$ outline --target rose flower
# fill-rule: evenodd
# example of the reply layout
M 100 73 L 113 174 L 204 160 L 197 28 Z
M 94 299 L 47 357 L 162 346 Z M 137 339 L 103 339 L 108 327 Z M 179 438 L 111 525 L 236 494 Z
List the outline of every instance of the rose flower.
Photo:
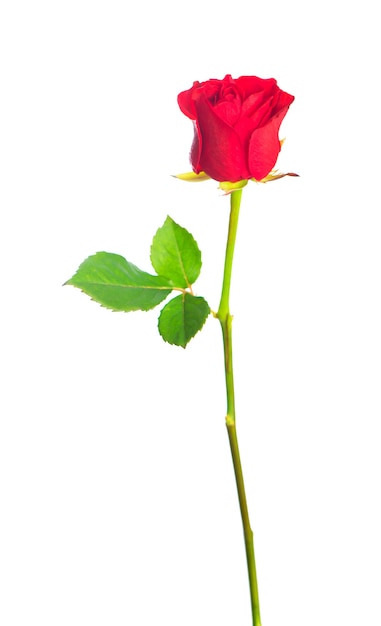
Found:
M 228 75 L 222 80 L 212 79 L 201 83 L 196 81 L 190 89 L 182 92 L 178 96 L 178 103 L 182 112 L 193 121 L 195 133 L 190 155 L 193 170 L 197 174 L 203 171 L 211 178 L 221 182 L 225 181 L 234 182 L 250 179 L 260 180 L 266 177 L 274 167 L 281 147 L 278 135 L 280 125 L 295 97 L 279 89 L 275 79 L 263 79 L 252 76 L 243 76 L 235 80 Z

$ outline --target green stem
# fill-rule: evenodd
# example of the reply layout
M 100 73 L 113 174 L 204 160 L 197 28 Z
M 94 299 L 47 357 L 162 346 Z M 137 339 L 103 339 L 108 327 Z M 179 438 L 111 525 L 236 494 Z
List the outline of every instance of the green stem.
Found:
M 222 328 L 225 364 L 225 373 L 227 400 L 227 408 L 226 423 L 232 457 L 241 514 L 244 535 L 249 581 L 253 626 L 261 626 L 257 579 L 254 550 L 253 534 L 250 524 L 241 462 L 237 437 L 236 426 L 233 369 L 232 350 L 232 316 L 229 309 L 229 301 L 232 269 L 242 190 L 236 190 L 231 193 L 231 208 L 224 271 L 221 299 L 217 315 Z

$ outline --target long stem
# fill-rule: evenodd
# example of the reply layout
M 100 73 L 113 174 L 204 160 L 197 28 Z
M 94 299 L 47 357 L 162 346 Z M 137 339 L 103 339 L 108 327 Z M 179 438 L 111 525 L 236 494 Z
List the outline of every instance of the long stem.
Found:
M 217 315 L 221 325 L 223 336 L 227 401 L 227 409 L 226 422 L 238 494 L 241 515 L 244 535 L 247 564 L 248 570 L 253 626 L 261 626 L 257 579 L 254 549 L 253 534 L 250 523 L 243 475 L 236 430 L 234 386 L 232 351 L 232 316 L 229 309 L 229 303 L 232 269 L 242 190 L 236 190 L 231 193 L 231 208 L 224 271 L 221 299 Z

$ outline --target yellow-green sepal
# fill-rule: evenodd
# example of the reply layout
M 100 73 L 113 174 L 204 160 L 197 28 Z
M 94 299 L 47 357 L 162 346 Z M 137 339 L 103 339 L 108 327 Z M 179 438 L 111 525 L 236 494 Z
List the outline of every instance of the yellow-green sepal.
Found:
M 176 178 L 189 182 L 201 182 L 207 180 L 211 179 L 210 178 L 205 172 L 199 172 L 201 173 L 197 174 L 194 172 L 187 172 L 189 173 L 184 173 L 176 175 L 173 176 Z

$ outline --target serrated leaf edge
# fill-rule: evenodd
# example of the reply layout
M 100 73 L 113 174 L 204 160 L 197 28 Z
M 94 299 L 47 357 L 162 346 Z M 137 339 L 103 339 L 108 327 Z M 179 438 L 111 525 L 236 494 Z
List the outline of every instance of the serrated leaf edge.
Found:
M 207 319 L 212 312 L 211 308 L 206 300 L 203 296 L 196 296 L 192 293 L 183 290 L 182 294 L 177 295 L 164 305 L 160 312 L 158 320 L 158 330 L 160 335 L 164 341 L 170 345 L 174 345 L 178 347 L 185 349 L 191 340 L 201 331 L 205 324 Z M 174 300 L 180 297 L 184 299 L 186 295 L 188 295 L 194 298 L 200 298 L 205 302 L 208 307 L 208 311 L 203 321 L 201 326 L 197 330 L 195 334 L 191 336 L 188 340 L 184 345 L 180 344 L 173 343 L 169 341 L 164 337 L 160 331 L 159 325 L 161 316 L 165 308 Z

